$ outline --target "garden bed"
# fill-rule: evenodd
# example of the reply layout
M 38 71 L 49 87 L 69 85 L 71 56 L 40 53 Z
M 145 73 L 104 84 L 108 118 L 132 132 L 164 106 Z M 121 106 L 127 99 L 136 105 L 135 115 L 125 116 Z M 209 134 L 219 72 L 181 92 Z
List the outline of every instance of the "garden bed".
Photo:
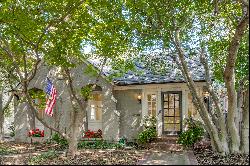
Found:
M 134 149 L 133 150 L 119 149 L 81 149 L 77 151 L 81 153 L 73 158 L 71 157 L 66 157 L 64 153 L 54 150 L 57 145 L 37 144 L 16 144 L 12 142 L 8 143 L 0 144 L 1 149 L 5 149 L 5 153 L 0 156 L 0 165 L 17 165 L 15 164 L 22 165 L 63 165 L 101 165 L 105 164 L 112 165 L 122 165 L 120 164 L 132 165 L 136 164 L 143 156 L 143 151 L 139 151 Z
M 200 166 L 201 165 L 249 165 L 249 155 L 237 154 L 233 154 L 225 156 L 222 156 L 212 151 L 212 149 L 211 145 L 204 147 L 194 148 L 194 154 Z

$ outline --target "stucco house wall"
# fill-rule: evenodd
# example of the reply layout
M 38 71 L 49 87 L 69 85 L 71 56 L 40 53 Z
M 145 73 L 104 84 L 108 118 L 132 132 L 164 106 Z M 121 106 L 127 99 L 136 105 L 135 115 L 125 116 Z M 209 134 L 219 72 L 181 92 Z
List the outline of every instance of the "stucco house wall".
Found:
M 137 98 L 138 94 L 141 94 L 142 90 L 138 89 L 136 90 L 120 90 L 115 91 L 114 95 L 117 100 L 117 109 L 120 113 L 120 138 L 124 137 L 130 140 L 136 139 L 137 136 L 140 131 L 142 131 L 142 125 L 141 121 L 142 117 L 142 107 L 141 103 L 138 102 Z
M 69 131 L 69 128 L 66 128 L 68 125 L 70 117 L 70 113 L 73 108 L 70 102 L 69 92 L 64 80 L 62 78 L 58 73 L 58 68 L 49 68 L 45 65 L 41 65 L 34 78 L 29 85 L 29 89 L 36 88 L 44 90 L 46 83 L 46 79 L 47 75 L 53 83 L 57 90 L 57 99 L 56 104 L 54 108 L 54 113 L 53 117 L 49 117 L 46 115 L 44 115 L 44 119 L 51 125 L 58 127 L 62 131 Z M 108 81 L 101 77 L 99 77 L 97 84 L 102 87 L 103 101 L 103 117 L 103 127 L 102 125 L 104 139 L 111 140 L 117 140 L 119 136 L 119 128 L 113 126 L 119 126 L 119 118 L 117 114 L 115 101 L 113 97 L 112 85 Z M 20 102 L 15 109 L 16 109 L 15 119 L 16 133 L 15 139 L 20 142 L 29 140 L 27 134 L 29 130 L 30 126 L 29 120 L 32 115 L 27 107 L 27 104 Z M 76 89 L 77 95 L 80 95 L 80 89 L 85 86 L 89 84 L 95 83 L 96 78 L 83 72 L 86 68 L 86 64 L 82 64 L 71 70 L 73 81 L 73 85 Z M 46 137 L 49 137 L 51 133 L 50 130 L 45 128 L 45 133 Z M 38 121 L 36 126 L 41 126 Z

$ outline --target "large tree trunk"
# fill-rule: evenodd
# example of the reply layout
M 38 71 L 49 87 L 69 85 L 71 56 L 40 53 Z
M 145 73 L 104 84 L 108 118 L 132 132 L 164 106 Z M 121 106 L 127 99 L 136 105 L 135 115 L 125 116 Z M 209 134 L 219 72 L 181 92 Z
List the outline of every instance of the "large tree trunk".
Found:
M 68 155 L 74 157 L 77 153 L 77 147 L 78 139 L 80 135 L 81 129 L 81 124 L 82 124 L 85 112 L 85 110 L 81 110 L 75 111 L 74 109 L 73 117 L 71 118 L 72 122 L 73 126 L 72 124 L 71 133 L 71 139 L 68 140 L 69 144 Z
M 249 153 L 249 86 L 246 92 L 246 95 L 244 97 L 244 102 L 243 111 L 241 127 L 241 143 L 240 148 L 241 152 L 245 153 Z
M 4 117 L 3 102 L 3 94 L 1 89 L 0 94 L 0 141 L 3 140 L 4 132 L 4 127 L 3 129 L 4 123 L 3 125 L 4 121 Z
M 227 90 L 228 100 L 228 110 L 227 121 L 228 129 L 230 140 L 230 151 L 233 153 L 237 153 L 239 152 L 240 140 L 239 133 L 237 130 L 235 123 L 235 114 L 237 110 L 237 94 L 235 88 L 235 68 L 236 60 L 238 52 L 240 46 L 240 42 L 244 35 L 248 25 L 249 19 L 249 5 L 247 8 L 247 13 L 243 16 L 241 21 L 239 23 L 236 28 L 236 30 L 232 39 L 229 46 L 228 55 L 226 61 L 226 66 L 224 72 L 224 79 Z
M 178 52 L 178 56 L 180 61 L 180 68 L 189 88 L 194 100 L 194 104 L 196 107 L 205 125 L 206 129 L 209 134 L 211 138 L 215 149 L 222 154 L 224 154 L 228 153 L 227 150 L 229 148 L 223 146 L 227 145 L 223 142 L 222 144 L 219 137 L 219 133 L 216 127 L 213 123 L 211 118 L 208 112 L 207 108 L 199 95 L 195 87 L 197 87 L 196 86 L 189 72 L 189 70 L 185 61 L 184 56 L 185 54 L 183 49 L 180 44 L 179 35 L 179 30 L 176 30 L 175 38 L 173 40 L 175 45 Z

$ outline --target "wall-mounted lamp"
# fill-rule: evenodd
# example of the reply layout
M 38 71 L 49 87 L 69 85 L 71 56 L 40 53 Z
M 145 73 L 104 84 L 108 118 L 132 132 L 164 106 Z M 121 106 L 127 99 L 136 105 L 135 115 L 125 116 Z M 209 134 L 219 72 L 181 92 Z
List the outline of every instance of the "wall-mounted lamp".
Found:
M 138 102 L 141 104 L 142 95 L 141 97 L 140 93 L 137 97 Z
M 204 103 L 206 103 L 207 107 L 208 112 L 210 109 L 209 104 L 210 106 L 209 101 L 209 97 L 210 95 L 208 91 L 205 91 L 202 93 L 204 97 L 203 96 L 204 100 Z

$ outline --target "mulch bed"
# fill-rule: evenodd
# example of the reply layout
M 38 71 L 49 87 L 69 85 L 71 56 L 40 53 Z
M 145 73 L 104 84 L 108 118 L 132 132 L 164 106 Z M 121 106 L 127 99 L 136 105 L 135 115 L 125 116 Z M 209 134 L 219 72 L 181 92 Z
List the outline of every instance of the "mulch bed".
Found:
M 248 155 L 244 154 L 232 154 L 224 156 L 222 156 L 212 151 L 212 149 L 211 145 L 207 145 L 209 146 L 194 147 L 194 154 L 197 160 L 199 165 L 249 165 L 249 153 Z
M 0 143 L 0 155 L 17 154 L 27 153 L 31 153 L 39 151 L 57 150 L 60 150 L 60 145 L 56 144 L 50 144 L 40 143 L 36 144 L 24 143 L 6 142 L 2 143 Z
M 129 149 L 114 150 L 116 149 L 107 149 L 103 150 L 99 149 L 82 149 L 77 152 L 81 152 L 73 158 L 71 157 L 66 157 L 65 154 L 58 153 L 57 148 L 58 150 L 58 145 L 52 144 L 51 145 L 45 144 L 33 144 L 19 143 L 19 144 L 12 142 L 7 142 L 0 144 L 0 149 L 9 149 L 5 151 L 0 154 L 0 165 L 28 165 L 32 164 L 43 165 L 105 165 L 134 165 L 143 158 L 144 152 L 133 149 L 127 150 Z M 35 160 L 31 163 L 31 159 L 40 154 L 34 154 L 34 152 L 41 152 L 45 153 L 50 150 L 54 150 L 58 154 L 51 158 L 47 158 L 43 160 Z

